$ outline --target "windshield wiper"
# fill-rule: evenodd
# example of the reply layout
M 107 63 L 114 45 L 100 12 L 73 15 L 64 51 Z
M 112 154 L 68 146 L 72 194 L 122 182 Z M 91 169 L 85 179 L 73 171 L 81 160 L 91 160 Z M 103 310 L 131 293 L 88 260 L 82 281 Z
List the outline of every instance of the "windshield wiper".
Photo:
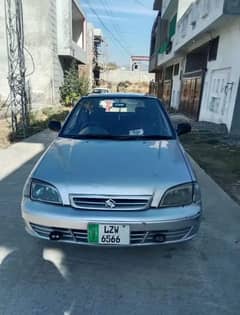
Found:
M 62 135 L 62 137 L 74 139 L 84 140 L 87 139 L 95 139 L 110 140 L 114 139 L 114 136 L 108 135 L 95 134 L 83 135 L 72 135 L 64 134 L 66 135 Z
M 170 140 L 175 139 L 171 136 L 161 135 L 145 135 L 137 136 L 119 135 L 120 136 L 114 135 L 108 135 L 94 134 L 90 134 L 88 135 L 61 135 L 66 138 L 67 138 L 83 140 L 91 139 L 100 140 L 111 140 L 124 141 L 149 140 Z
M 163 135 L 146 135 L 142 136 L 139 136 L 138 139 L 145 140 L 173 140 L 174 138 L 173 136 Z
M 148 135 L 130 136 L 126 135 L 128 136 L 112 136 L 112 138 L 110 139 L 117 140 L 133 141 L 140 140 L 138 141 L 151 140 L 171 140 L 175 138 L 171 136 L 161 135 Z

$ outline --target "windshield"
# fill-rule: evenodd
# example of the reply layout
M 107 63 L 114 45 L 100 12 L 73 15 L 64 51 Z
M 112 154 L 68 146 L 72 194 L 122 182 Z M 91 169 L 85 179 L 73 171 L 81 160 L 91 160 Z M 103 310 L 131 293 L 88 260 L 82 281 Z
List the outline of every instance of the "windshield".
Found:
M 170 125 L 158 101 L 150 98 L 109 98 L 91 97 L 93 98 L 82 99 L 75 108 L 64 126 L 60 136 L 79 139 L 84 138 L 125 139 L 172 139 L 174 136 Z

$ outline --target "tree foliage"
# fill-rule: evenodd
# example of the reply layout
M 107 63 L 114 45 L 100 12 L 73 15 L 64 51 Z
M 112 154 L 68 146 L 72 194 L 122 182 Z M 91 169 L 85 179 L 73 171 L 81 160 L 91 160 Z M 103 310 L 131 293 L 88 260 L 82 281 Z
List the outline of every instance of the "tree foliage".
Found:
M 115 70 L 119 68 L 117 64 L 113 62 L 109 62 L 106 67 L 108 71 L 109 70 Z
M 65 72 L 63 85 L 60 87 L 60 91 L 61 103 L 67 106 L 72 106 L 74 103 L 76 101 L 81 97 L 89 93 L 89 83 L 88 79 L 84 76 L 79 76 L 79 73 L 77 65 L 75 61 L 73 61 L 68 71 Z

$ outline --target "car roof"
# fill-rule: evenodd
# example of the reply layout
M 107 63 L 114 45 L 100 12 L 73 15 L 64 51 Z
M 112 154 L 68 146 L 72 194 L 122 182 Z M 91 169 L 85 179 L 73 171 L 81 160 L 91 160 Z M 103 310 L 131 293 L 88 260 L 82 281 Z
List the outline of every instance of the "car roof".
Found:
M 147 98 L 157 99 L 156 97 L 151 95 L 138 93 L 104 93 L 100 94 L 90 94 L 84 97 L 87 98 L 93 98 L 91 97 L 97 98 L 101 98 L 105 97 L 110 98 L 144 98 L 142 97 Z

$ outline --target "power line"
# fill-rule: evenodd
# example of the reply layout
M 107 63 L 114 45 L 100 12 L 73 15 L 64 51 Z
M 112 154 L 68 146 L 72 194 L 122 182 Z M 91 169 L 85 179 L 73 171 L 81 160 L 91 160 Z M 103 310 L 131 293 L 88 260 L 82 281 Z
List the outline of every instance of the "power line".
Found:
M 110 6 L 107 2 L 107 0 L 102 0 L 104 4 L 105 9 L 106 8 L 108 16 L 114 18 L 116 18 L 116 16 L 113 12 Z M 116 32 L 119 33 L 121 33 L 120 27 L 118 23 L 112 23 L 114 27 Z
M 100 23 L 104 28 L 112 37 L 115 41 L 123 50 L 127 55 L 131 55 L 131 52 L 129 51 L 128 50 L 119 40 L 111 30 L 108 26 L 106 26 L 102 19 L 98 14 L 94 8 L 90 5 L 89 0 L 87 0 L 89 8 L 98 19 Z
M 143 4 L 140 0 L 135 0 L 136 3 L 146 9 L 150 9 L 148 7 Z
M 106 1 L 108 0 L 100 0 L 105 10 L 106 16 L 108 16 L 110 18 L 116 18 L 116 16 L 113 12 L 113 11 L 110 6 L 108 2 Z M 125 42 L 125 47 L 127 47 L 124 37 L 122 36 L 122 32 L 119 24 L 115 22 L 114 23 L 114 19 L 111 23 L 116 34 L 120 35 L 121 37 L 122 42 Z
M 111 30 L 108 26 L 106 26 L 104 22 L 101 17 L 100 17 L 96 11 L 91 5 L 89 0 L 86 0 L 88 5 L 88 6 L 94 15 L 96 16 L 100 23 L 107 32 L 111 35 L 114 40 L 119 46 L 120 47 L 121 47 L 124 52 L 129 56 L 131 55 L 131 53 L 121 42 Z
M 107 5 L 104 1 L 105 0 L 100 0 L 102 4 L 103 8 L 104 7 L 106 15 L 107 16 L 111 18 L 112 16 L 108 6 Z M 111 23 L 115 32 L 118 33 L 119 31 L 116 26 L 115 23 L 111 22 L 113 23 Z

